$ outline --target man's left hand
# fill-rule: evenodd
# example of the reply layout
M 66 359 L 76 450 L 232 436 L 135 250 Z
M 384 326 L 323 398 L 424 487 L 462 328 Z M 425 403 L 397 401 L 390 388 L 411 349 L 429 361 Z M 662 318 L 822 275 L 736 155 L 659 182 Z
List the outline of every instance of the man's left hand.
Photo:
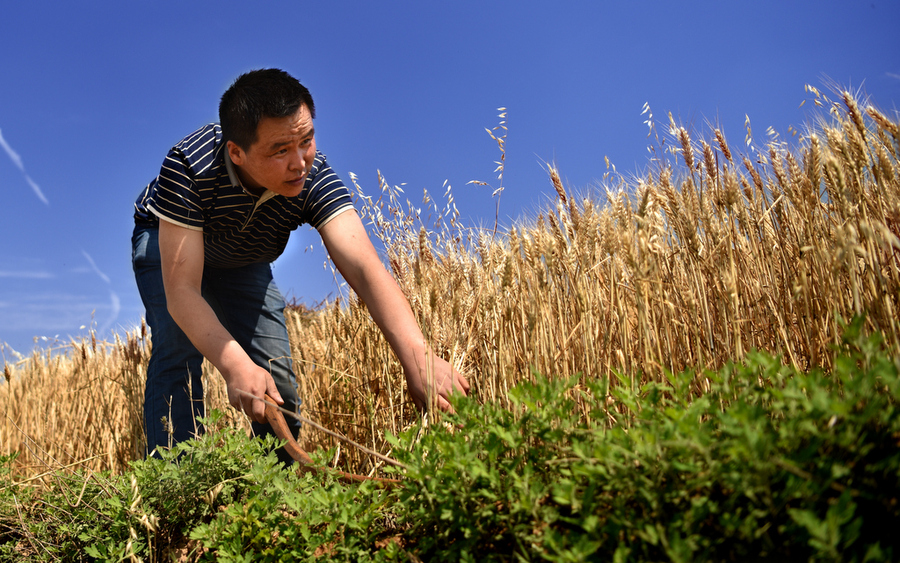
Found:
M 454 412 L 448 398 L 453 393 L 460 393 L 467 395 L 470 388 L 469 384 L 465 377 L 456 370 L 446 361 L 432 353 L 428 353 L 416 371 L 406 369 L 406 377 L 410 394 L 417 407 L 421 410 L 427 410 L 430 399 L 439 410 L 446 412 Z

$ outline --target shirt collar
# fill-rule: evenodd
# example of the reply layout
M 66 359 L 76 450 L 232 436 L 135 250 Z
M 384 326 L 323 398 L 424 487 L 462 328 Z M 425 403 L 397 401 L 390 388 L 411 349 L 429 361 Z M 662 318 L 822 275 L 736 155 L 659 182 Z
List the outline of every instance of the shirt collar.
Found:
M 237 173 L 226 147 L 223 152 L 224 152 L 225 167 L 229 177 L 230 182 L 235 186 L 241 187 L 244 192 L 253 197 L 258 198 L 260 203 L 269 199 L 277 194 L 267 189 L 259 196 L 257 196 L 244 187 Z
M 230 181 L 233 185 L 238 186 L 244 189 L 244 191 L 248 191 L 243 186 L 237 174 L 228 152 L 227 147 L 223 148 L 224 155 L 225 165 Z

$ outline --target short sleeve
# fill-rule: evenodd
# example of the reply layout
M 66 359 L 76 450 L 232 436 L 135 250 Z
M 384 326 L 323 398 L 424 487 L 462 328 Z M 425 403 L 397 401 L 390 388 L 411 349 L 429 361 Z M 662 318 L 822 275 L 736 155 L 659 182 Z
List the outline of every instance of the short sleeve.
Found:
M 330 167 L 324 154 L 317 152 L 313 168 L 314 175 L 308 191 L 304 205 L 309 224 L 318 230 L 337 215 L 354 208 L 349 190 L 338 176 Z
M 178 148 L 173 148 L 166 157 L 161 168 L 155 193 L 147 206 L 158 217 L 188 228 L 196 230 L 202 230 L 204 225 L 204 219 L 199 192 L 195 180 L 192 176 L 184 155 Z

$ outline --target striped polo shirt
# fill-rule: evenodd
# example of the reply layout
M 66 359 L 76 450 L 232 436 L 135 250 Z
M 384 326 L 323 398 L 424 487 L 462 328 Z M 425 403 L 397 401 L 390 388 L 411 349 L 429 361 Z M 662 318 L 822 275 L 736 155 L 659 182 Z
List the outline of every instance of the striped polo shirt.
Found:
M 219 124 L 211 124 L 201 128 L 185 138 L 170 150 L 157 177 L 144 188 L 135 202 L 135 223 L 152 225 L 163 219 L 190 229 L 201 230 L 204 234 L 205 264 L 212 267 L 231 268 L 259 262 L 272 262 L 283 252 L 291 232 L 304 223 L 319 229 L 338 214 L 354 208 L 349 191 L 337 175 L 328 165 L 324 154 L 318 151 L 301 193 L 294 197 L 286 197 L 267 190 L 260 196 L 253 195 L 243 188 L 227 153 Z

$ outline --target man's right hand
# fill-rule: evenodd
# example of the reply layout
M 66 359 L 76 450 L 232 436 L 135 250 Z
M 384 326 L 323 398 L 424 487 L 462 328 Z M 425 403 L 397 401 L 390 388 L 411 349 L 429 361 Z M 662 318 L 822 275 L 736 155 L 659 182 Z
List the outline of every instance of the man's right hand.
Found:
M 284 402 L 277 389 L 273 379 L 268 371 L 254 364 L 252 367 L 240 371 L 225 378 L 229 403 L 236 409 L 246 414 L 251 420 L 261 423 L 266 423 L 264 402 L 254 400 L 241 394 L 236 391 L 241 390 L 261 399 L 267 394 L 271 397 L 281 406 Z

